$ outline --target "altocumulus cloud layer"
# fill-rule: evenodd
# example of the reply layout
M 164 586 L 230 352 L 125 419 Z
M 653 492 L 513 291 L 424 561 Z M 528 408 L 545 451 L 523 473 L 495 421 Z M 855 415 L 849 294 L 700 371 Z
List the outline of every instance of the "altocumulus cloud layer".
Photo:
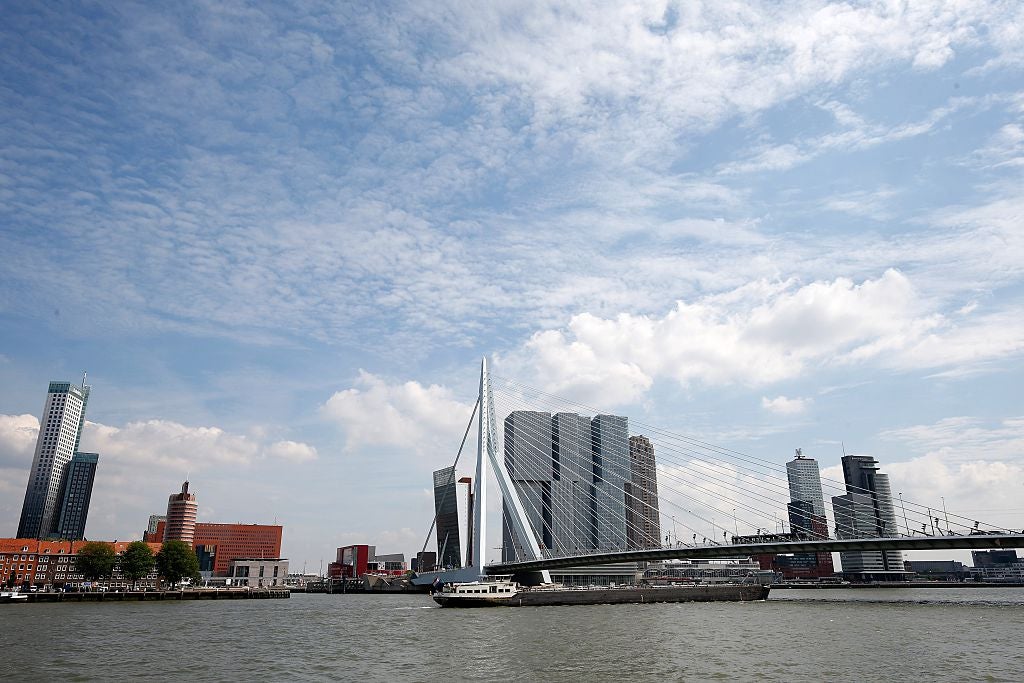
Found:
M 97 387 L 85 447 L 108 454 L 105 484 L 133 491 L 91 521 L 98 535 L 127 536 L 190 471 L 205 479 L 209 512 L 243 519 L 280 514 L 295 529 L 290 554 L 313 559 L 335 540 L 375 536 L 412 544 L 414 521 L 429 513 L 428 470 L 448 463 L 472 405 L 472 362 L 493 353 L 496 371 L 550 391 L 781 459 L 797 441 L 812 450 L 845 437 L 923 481 L 953 497 L 964 457 L 930 441 L 930 433 L 968 441 L 981 424 L 1010 481 L 1019 473 L 1019 396 L 1008 387 L 1021 379 L 1024 126 L 1024 10 L 1018 2 L 793 2 L 489 3 L 214 3 L 15 6 L 1 28 L 0 261 L 0 375 L 12 390 L 0 403 L 3 482 L 19 498 L 43 385 L 90 367 Z M 391 500 L 372 521 L 350 514 Z M 271 501 L 272 512 L 254 512 L 253 495 Z M 144 492 L 136 487 L 139 467 L 153 475 Z

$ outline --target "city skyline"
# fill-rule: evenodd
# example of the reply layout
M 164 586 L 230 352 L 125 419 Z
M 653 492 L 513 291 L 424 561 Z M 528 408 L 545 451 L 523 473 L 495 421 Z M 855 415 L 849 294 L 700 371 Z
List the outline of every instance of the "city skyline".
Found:
M 798 445 L 822 464 L 822 478 L 841 482 L 844 449 L 883 461 L 896 494 L 1018 529 L 1024 528 L 1019 496 L 1024 480 L 1024 239 L 1018 220 L 1024 209 L 1024 60 L 1014 28 L 1024 22 L 1019 2 L 851 4 L 796 0 L 737 9 L 728 3 L 476 7 L 412 2 L 402 7 L 230 6 L 11 7 L 0 30 L 0 76 L 8 85 L 0 150 L 0 526 L 15 532 L 40 430 L 42 387 L 88 370 L 94 388 L 79 450 L 101 454 L 88 519 L 89 537 L 132 539 L 185 478 L 198 483 L 198 520 L 280 522 L 287 527 L 282 553 L 296 565 L 331 558 L 334 548 L 365 542 L 413 557 L 434 513 L 430 473 L 452 464 L 476 394 L 476 363 L 486 354 L 497 374 L 608 413 L 782 464 Z

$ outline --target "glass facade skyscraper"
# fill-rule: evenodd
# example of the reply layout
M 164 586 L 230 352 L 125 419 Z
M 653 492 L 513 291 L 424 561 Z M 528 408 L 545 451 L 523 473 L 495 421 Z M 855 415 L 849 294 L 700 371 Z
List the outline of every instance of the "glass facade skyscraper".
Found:
M 56 533 L 60 520 L 68 468 L 79 446 L 90 389 L 87 385 L 76 386 L 66 382 L 50 382 L 18 528 L 18 538 L 45 538 Z
M 99 456 L 95 453 L 76 452 L 67 470 L 60 516 L 55 535 L 62 539 L 73 540 L 80 540 L 84 538 L 87 519 Z
M 890 537 L 898 535 L 888 476 L 879 472 L 878 462 L 872 456 L 852 455 L 841 458 L 847 494 L 833 497 L 833 505 L 837 537 L 841 539 L 864 537 Z M 902 553 L 898 551 L 860 551 L 840 553 L 843 572 L 869 573 L 884 572 L 900 572 L 904 570 Z
M 609 550 L 626 549 L 626 500 L 623 488 L 632 481 L 627 418 L 601 414 L 592 419 L 573 413 L 551 413 L 534 411 L 514 411 L 504 420 L 504 462 L 545 555 L 570 553 L 596 549 Z M 512 532 L 507 505 L 503 515 L 503 559 L 510 560 L 522 556 L 522 550 Z
M 433 479 L 436 522 L 436 533 L 438 566 L 445 568 L 458 568 L 462 565 L 455 466 L 451 466 L 433 472 Z

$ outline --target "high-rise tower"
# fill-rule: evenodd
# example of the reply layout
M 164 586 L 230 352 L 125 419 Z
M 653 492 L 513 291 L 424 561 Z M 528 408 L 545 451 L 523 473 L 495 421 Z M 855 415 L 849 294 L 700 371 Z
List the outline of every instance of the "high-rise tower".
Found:
M 22 510 L 18 531 L 18 538 L 44 538 L 55 532 L 60 518 L 67 469 L 79 446 L 90 389 L 83 381 L 83 385 L 77 386 L 64 382 L 50 382 Z
M 85 529 L 99 455 L 95 453 L 76 452 L 67 469 L 60 515 L 55 534 L 59 538 L 69 540 L 83 540 L 85 533 Z
M 804 456 L 798 448 L 796 458 L 788 462 L 786 466 L 790 495 L 789 516 L 792 531 L 808 534 L 817 539 L 828 539 L 828 532 L 819 467 L 815 459 Z
M 852 455 L 841 458 L 847 494 L 833 497 L 837 537 L 841 539 L 864 537 L 890 537 L 898 535 L 888 476 L 879 472 L 878 462 L 872 456 Z M 859 551 L 840 553 L 843 572 L 861 573 L 900 572 L 904 570 L 902 553 L 898 551 Z
M 631 549 L 656 548 L 661 546 L 661 529 L 660 525 L 656 468 L 654 448 L 650 440 L 644 436 L 629 436 L 629 450 L 631 474 L 629 482 L 625 484 L 626 520 L 627 547 Z
M 434 494 L 436 519 L 437 563 L 440 567 L 457 568 L 461 566 L 461 551 L 455 466 L 450 466 L 433 472 Z
M 792 532 L 806 535 L 816 540 L 828 539 L 828 524 L 825 512 L 819 466 L 815 459 L 804 456 L 801 449 L 797 449 L 795 458 L 786 465 L 790 496 L 788 507 L 789 518 Z M 819 577 L 832 576 L 834 569 L 831 552 L 801 553 L 795 555 L 796 561 L 791 564 L 802 567 L 802 576 Z
M 196 495 L 188 491 L 189 481 L 184 481 L 181 493 L 169 495 L 164 536 L 163 541 L 179 540 L 192 545 L 194 541 L 197 512 L 197 502 Z
M 551 413 L 531 411 L 513 411 L 504 421 L 504 462 L 543 553 L 577 552 L 592 549 L 626 549 L 626 503 L 623 491 L 631 476 L 627 418 L 601 414 L 592 419 L 573 413 Z M 509 523 L 510 511 L 506 503 L 503 527 L 503 559 L 510 560 L 523 555 Z

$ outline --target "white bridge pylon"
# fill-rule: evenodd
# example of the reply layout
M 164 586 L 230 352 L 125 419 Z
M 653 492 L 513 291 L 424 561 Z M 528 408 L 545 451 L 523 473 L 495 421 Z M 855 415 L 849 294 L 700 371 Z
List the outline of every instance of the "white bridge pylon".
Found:
M 531 525 L 521 498 L 511 480 L 497 442 L 497 430 L 486 356 L 481 362 L 478 421 L 478 444 L 475 477 L 476 486 L 473 497 L 473 509 L 467 512 L 473 519 L 472 557 L 467 558 L 467 566 L 449 570 L 421 573 L 412 582 L 417 585 L 431 585 L 434 580 L 445 582 L 471 582 L 479 580 L 486 575 L 487 525 L 486 513 L 488 480 L 492 469 L 509 512 L 509 524 L 524 553 L 523 560 L 534 561 L 544 560 L 537 537 Z M 541 581 L 551 583 L 550 572 L 546 570 L 529 570 L 541 576 Z
M 478 447 L 476 469 L 477 488 L 474 498 L 474 532 L 472 566 L 482 573 L 486 563 L 487 537 L 486 510 L 487 499 L 488 465 L 492 468 L 509 515 L 508 521 L 512 532 L 518 539 L 528 560 L 543 560 L 539 543 L 531 525 L 522 501 L 512 481 L 498 448 L 495 416 L 486 356 L 481 361 L 480 385 L 479 394 Z M 546 584 L 551 582 L 548 570 L 544 570 L 542 579 Z

